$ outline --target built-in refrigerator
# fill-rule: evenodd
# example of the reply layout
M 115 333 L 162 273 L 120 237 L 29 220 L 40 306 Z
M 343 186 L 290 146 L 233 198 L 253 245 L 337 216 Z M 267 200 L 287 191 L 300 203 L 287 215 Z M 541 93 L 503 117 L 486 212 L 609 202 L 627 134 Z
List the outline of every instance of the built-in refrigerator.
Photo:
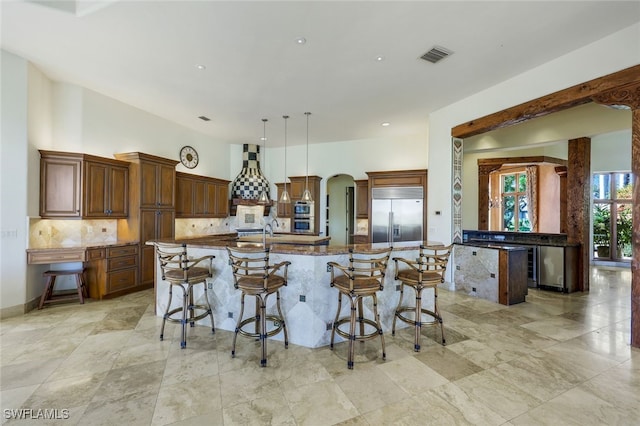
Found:
M 384 242 L 419 241 L 423 240 L 424 196 L 422 187 L 391 187 L 377 188 L 373 187 L 372 192 L 372 213 L 371 222 L 373 243 Z

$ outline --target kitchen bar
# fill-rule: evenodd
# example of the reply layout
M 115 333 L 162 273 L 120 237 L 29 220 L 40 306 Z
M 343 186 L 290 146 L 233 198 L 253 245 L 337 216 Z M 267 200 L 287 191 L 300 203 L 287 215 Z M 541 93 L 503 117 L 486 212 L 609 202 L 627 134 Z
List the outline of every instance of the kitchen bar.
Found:
M 290 342 L 297 345 L 313 348 L 329 345 L 331 324 L 335 319 L 337 304 L 337 291 L 329 286 L 330 275 L 327 269 L 327 262 L 333 261 L 343 264 L 347 262 L 349 247 L 363 250 L 390 246 L 386 243 L 343 246 L 288 244 L 271 243 L 270 260 L 275 263 L 283 261 L 291 261 L 288 272 L 288 286 L 281 290 L 281 302 L 287 324 Z M 213 264 L 213 278 L 209 279 L 209 297 L 213 310 L 215 327 L 220 329 L 234 331 L 240 308 L 240 292 L 233 288 L 233 280 L 226 247 L 244 243 L 233 239 L 220 240 L 213 237 L 191 239 L 158 241 L 165 242 L 186 243 L 190 256 L 214 255 Z M 395 273 L 395 264 L 390 262 L 384 281 L 384 290 L 378 294 L 378 307 L 383 330 L 390 331 L 399 294 L 396 290 Z M 162 281 L 159 265 L 156 265 L 156 314 L 160 315 L 166 311 L 169 291 L 167 282 Z M 394 244 L 391 257 L 415 258 L 418 254 L 420 244 L 439 244 L 432 242 L 413 241 Z M 196 303 L 203 297 L 203 291 L 198 289 L 193 292 Z M 246 315 L 253 314 L 254 305 L 246 304 Z M 197 324 L 210 326 L 209 319 L 203 319 Z M 348 315 L 348 304 L 344 304 L 342 315 Z M 178 307 L 179 302 L 174 299 L 171 307 Z M 269 300 L 268 310 L 275 300 Z M 273 339 L 283 339 L 280 334 Z M 372 309 L 369 305 L 365 304 L 365 309 Z M 432 299 L 427 293 L 425 300 Z

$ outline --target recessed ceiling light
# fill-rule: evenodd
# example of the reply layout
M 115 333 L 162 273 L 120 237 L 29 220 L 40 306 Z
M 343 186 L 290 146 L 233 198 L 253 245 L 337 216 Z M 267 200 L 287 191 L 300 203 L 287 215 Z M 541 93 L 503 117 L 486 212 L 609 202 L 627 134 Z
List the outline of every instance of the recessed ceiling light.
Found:
M 306 39 L 304 37 L 300 37 L 296 39 L 296 43 L 301 45 L 306 43 Z
M 206 68 L 206 66 L 201 64 L 197 64 L 199 65 L 196 65 L 196 68 L 200 70 L 205 70 Z
M 260 137 L 261 142 L 262 141 L 266 141 L 268 139 L 265 137 Z
M 386 127 L 390 126 L 390 123 L 388 122 L 383 122 L 382 121 L 381 126 Z
M 385 60 L 385 57 L 383 56 L 377 56 L 376 59 L 376 61 L 380 62 Z

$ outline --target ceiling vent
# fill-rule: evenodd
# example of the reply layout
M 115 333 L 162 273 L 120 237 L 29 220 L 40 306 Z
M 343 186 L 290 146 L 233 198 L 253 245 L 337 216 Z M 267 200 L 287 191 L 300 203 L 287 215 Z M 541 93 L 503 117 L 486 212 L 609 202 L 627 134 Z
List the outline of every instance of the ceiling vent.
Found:
M 204 121 L 210 121 L 210 118 L 209 118 L 205 116 L 199 116 L 198 118 Z
M 435 46 L 419 58 L 432 63 L 436 63 L 452 54 L 453 52 L 445 48 L 439 46 Z

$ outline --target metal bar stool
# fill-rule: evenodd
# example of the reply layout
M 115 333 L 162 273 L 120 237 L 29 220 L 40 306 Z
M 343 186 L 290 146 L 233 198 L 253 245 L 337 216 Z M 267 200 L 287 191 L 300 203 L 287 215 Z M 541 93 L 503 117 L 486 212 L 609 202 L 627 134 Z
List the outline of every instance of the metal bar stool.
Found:
M 286 261 L 275 264 L 269 264 L 269 248 L 227 247 L 234 280 L 234 288 L 241 290 L 241 308 L 236 327 L 232 347 L 232 357 L 235 357 L 237 335 L 254 338 L 259 338 L 261 345 L 261 367 L 266 367 L 267 361 L 267 338 L 275 335 L 283 330 L 285 347 L 288 348 L 288 338 L 285 319 L 280 306 L 280 288 L 287 285 L 287 279 L 288 267 L 292 262 Z M 244 301 L 246 295 L 256 297 L 256 311 L 254 316 L 243 319 L 245 302 Z M 267 298 L 272 294 L 276 294 L 276 303 L 277 315 L 273 314 L 268 315 L 266 311 Z M 255 323 L 255 331 L 249 331 L 242 328 L 251 323 Z M 274 325 L 269 331 L 267 328 L 267 320 Z M 282 268 L 282 275 L 277 274 Z
M 444 246 L 430 246 L 420 245 L 419 257 L 415 260 L 402 258 L 393 258 L 396 265 L 396 274 L 395 279 L 401 281 L 399 302 L 396 309 L 392 325 L 392 335 L 395 335 L 396 318 L 404 322 L 413 325 L 415 329 L 414 344 L 414 351 L 419 352 L 420 348 L 421 326 L 428 324 L 434 325 L 439 324 L 441 330 L 442 346 L 446 345 L 442 316 L 439 311 L 437 296 L 437 286 L 444 282 L 444 276 L 451 251 L 452 245 Z M 434 307 L 433 311 L 422 307 L 422 290 L 432 288 L 434 292 Z M 415 303 L 411 306 L 403 305 L 404 286 L 411 287 L 415 292 Z M 432 318 L 423 322 L 423 314 Z M 408 312 L 413 312 L 413 319 L 408 316 Z M 401 264 L 405 265 L 405 269 L 400 269 Z
M 43 276 L 47 278 L 47 282 L 39 303 L 38 309 L 42 309 L 45 303 L 49 303 L 66 300 L 76 300 L 76 292 L 72 293 L 64 293 L 54 294 L 53 292 L 57 276 L 73 275 L 75 276 L 77 291 L 77 297 L 82 305 L 84 302 L 84 298 L 89 297 L 84 278 L 85 269 L 69 270 L 50 270 L 43 273 Z
M 392 248 L 359 251 L 349 248 L 349 265 L 341 265 L 335 262 L 327 262 L 331 272 L 331 280 L 330 285 L 339 291 L 338 306 L 332 329 L 330 348 L 334 348 L 334 338 L 336 333 L 349 341 L 349 347 L 347 365 L 350 370 L 354 368 L 354 342 L 367 340 L 380 336 L 382 348 L 382 359 L 386 360 L 385 342 L 377 308 L 377 299 L 376 292 L 383 290 L 383 282 Z M 374 318 L 364 318 L 363 307 L 363 298 L 368 296 L 373 298 L 373 312 Z M 351 312 L 349 317 L 339 318 L 340 314 L 343 296 L 349 297 L 351 305 Z M 349 331 L 340 330 L 340 326 L 349 323 Z M 358 333 L 356 329 L 356 323 L 360 325 Z M 336 274 L 336 269 L 342 274 Z
M 212 335 L 215 329 L 211 306 L 208 299 L 206 279 L 212 277 L 212 260 L 215 256 L 209 255 L 194 259 L 190 259 L 187 253 L 187 244 L 180 244 L 155 243 L 157 253 L 162 274 L 162 280 L 169 282 L 169 297 L 166 310 L 163 319 L 159 340 L 163 340 L 166 321 L 181 323 L 181 348 L 185 349 L 187 333 L 186 324 L 189 323 L 193 327 L 196 321 L 209 316 L 211 320 Z M 170 310 L 174 286 L 182 290 L 183 301 L 181 306 Z M 193 287 L 198 284 L 203 284 L 204 290 L 204 302 L 200 304 L 194 304 Z M 210 264 L 206 267 L 197 265 L 206 261 Z M 196 314 L 196 310 L 204 311 Z

